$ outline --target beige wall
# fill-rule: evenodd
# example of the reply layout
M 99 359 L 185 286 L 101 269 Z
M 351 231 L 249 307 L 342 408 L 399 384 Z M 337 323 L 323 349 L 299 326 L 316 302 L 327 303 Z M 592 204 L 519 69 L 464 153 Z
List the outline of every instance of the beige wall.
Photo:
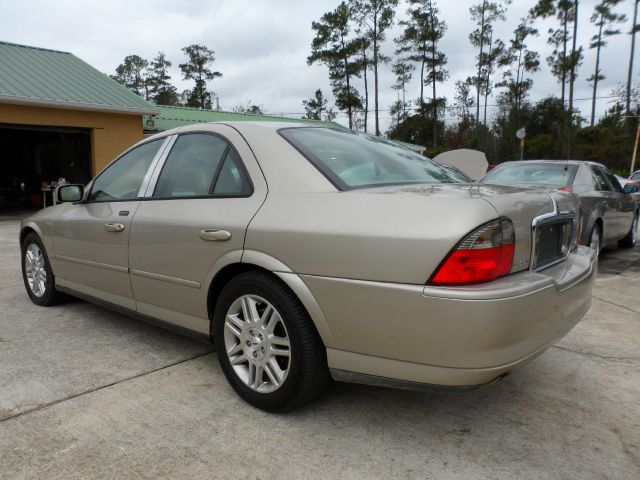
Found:
M 123 151 L 143 138 L 142 121 L 142 115 L 129 115 L 113 113 L 95 112 L 4 104 L 0 104 L 0 123 L 83 128 L 91 129 L 92 147 L 92 161 L 93 175 L 97 174 L 105 166 Z

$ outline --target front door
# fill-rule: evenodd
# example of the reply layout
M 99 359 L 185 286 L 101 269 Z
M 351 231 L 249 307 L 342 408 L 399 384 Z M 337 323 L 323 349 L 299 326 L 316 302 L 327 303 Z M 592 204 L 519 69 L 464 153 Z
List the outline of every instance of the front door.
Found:
M 630 232 L 632 223 L 635 217 L 636 204 L 633 198 L 629 194 L 625 193 L 623 188 L 613 174 L 606 170 L 604 172 L 612 187 L 612 196 L 615 201 L 616 208 L 617 226 L 618 224 L 617 236 L 621 238 L 625 236 Z
M 155 183 L 149 186 L 149 196 L 141 201 L 133 220 L 130 242 L 130 268 L 132 285 L 138 312 L 209 335 L 209 322 L 207 310 L 208 289 L 214 274 L 222 264 L 240 262 L 247 226 L 263 202 L 266 195 L 266 184 L 253 155 L 242 137 L 229 126 L 220 125 L 215 127 L 218 132 L 189 132 L 178 135 L 163 165 L 158 166 L 159 174 Z
M 151 166 L 159 158 L 165 139 L 160 139 L 143 144 L 129 151 L 112 163 L 94 180 L 84 202 L 64 205 L 65 211 L 52 226 L 52 230 L 57 271 L 57 284 L 127 308 L 135 309 L 128 268 L 128 245 L 132 219 L 139 205 L 139 198 Z
M 621 228 L 618 212 L 618 199 L 614 196 L 613 188 L 607 177 L 606 173 L 602 168 L 591 165 L 590 169 L 592 173 L 596 190 L 595 195 L 600 198 L 604 204 L 603 215 L 603 221 L 604 225 L 603 234 L 603 244 L 608 243 L 619 238 Z

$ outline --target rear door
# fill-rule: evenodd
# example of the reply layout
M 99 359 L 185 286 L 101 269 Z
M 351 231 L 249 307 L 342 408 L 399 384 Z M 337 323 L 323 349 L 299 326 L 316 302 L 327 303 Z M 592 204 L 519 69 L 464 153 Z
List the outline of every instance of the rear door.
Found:
M 139 204 L 139 198 L 145 182 L 149 178 L 153 163 L 159 161 L 166 139 L 158 139 L 135 147 L 113 162 L 96 177 L 84 202 L 63 205 L 64 211 L 52 226 L 55 255 L 58 267 L 57 281 L 60 285 L 127 308 L 135 309 L 128 271 L 128 244 L 131 220 Z
M 131 281 L 137 309 L 141 313 L 203 333 L 210 333 L 207 306 L 208 287 L 214 274 L 223 264 L 240 261 L 247 226 L 266 198 L 266 184 L 253 154 L 244 140 L 233 128 L 223 125 L 215 125 L 212 130 L 184 132 L 175 137 L 170 152 L 157 168 L 151 183 L 134 216 L 130 242 L 130 261 Z

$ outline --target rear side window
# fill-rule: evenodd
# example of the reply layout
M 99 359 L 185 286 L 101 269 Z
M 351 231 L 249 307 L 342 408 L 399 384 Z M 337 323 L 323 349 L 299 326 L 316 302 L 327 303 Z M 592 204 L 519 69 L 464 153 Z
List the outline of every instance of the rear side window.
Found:
M 612 188 L 609 181 L 608 181 L 604 172 L 602 169 L 595 167 L 590 167 L 592 172 L 595 186 L 597 191 L 612 191 Z
M 380 138 L 351 131 L 317 127 L 279 129 L 280 134 L 301 153 L 340 190 L 388 185 L 396 185 L 426 183 L 461 183 L 443 167 L 425 157 Z
M 555 163 L 551 162 L 540 163 L 523 163 L 503 164 L 489 172 L 481 181 L 481 183 L 503 185 L 537 185 L 557 187 L 571 186 L 578 170 L 578 165 L 559 162 Z
M 238 156 L 224 139 L 215 135 L 203 134 L 186 134 L 180 136 L 176 141 L 167 159 L 159 176 L 153 198 L 172 198 L 199 197 L 211 195 L 245 195 L 250 193 L 250 186 Z
M 227 154 L 221 168 L 215 183 L 213 191 L 214 195 L 246 195 L 250 194 L 251 188 L 244 175 L 240 160 L 235 151 L 230 149 Z
M 138 193 L 148 169 L 165 139 L 160 139 L 143 144 L 126 153 L 106 168 L 95 180 L 89 197 L 89 201 L 109 201 L 134 199 L 138 197 Z

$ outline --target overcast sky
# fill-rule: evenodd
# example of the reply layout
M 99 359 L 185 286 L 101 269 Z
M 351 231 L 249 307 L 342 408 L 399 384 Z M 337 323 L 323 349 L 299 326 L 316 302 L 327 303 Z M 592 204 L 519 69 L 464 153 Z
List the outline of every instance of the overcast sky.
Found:
M 216 51 L 215 68 L 225 75 L 208 86 L 220 96 L 220 109 L 231 110 L 236 104 L 250 102 L 263 107 L 265 112 L 301 115 L 304 111 L 301 100 L 311 97 L 318 87 L 330 95 L 327 71 L 323 65 L 306 66 L 312 37 L 311 22 L 337 6 L 338 0 L 167 0 L 144 1 L 30 0 L 1 0 L 0 5 L 0 40 L 72 52 L 105 73 L 111 74 L 126 55 L 135 53 L 150 60 L 161 49 L 173 63 L 172 76 L 179 91 L 192 85 L 181 80 L 177 65 L 185 60 L 180 48 L 193 43 L 203 44 Z M 475 28 L 467 11 L 477 0 L 442 0 L 437 3 L 449 28 L 440 46 L 449 58 L 450 79 L 440 86 L 439 95 L 446 95 L 452 102 L 454 82 L 473 74 L 476 51 L 469 44 L 468 35 Z M 611 39 L 602 59 L 602 69 L 608 78 L 600 83 L 599 96 L 607 96 L 617 84 L 626 80 L 630 47 L 629 21 L 621 27 L 625 34 Z M 546 42 L 548 28 L 553 22 L 537 23 L 541 36 L 530 42 L 530 47 L 542 55 L 542 70 L 533 76 L 535 81 L 532 97 L 536 99 L 552 94 L 559 95 L 559 85 L 550 74 L 545 59 L 552 51 Z M 507 42 L 513 30 L 536 0 L 514 0 L 508 11 L 508 20 L 496 26 L 498 37 Z M 582 0 L 581 5 L 578 41 L 586 48 L 595 29 L 589 20 L 597 0 Z M 591 88 L 586 78 L 593 73 L 595 50 L 588 50 L 576 84 L 576 99 L 590 98 Z M 396 92 L 389 87 L 395 82 L 389 67 L 383 67 L 380 82 L 380 108 L 385 111 L 396 98 Z M 387 33 L 387 40 L 381 49 L 388 55 L 393 55 L 394 46 L 392 39 L 399 34 L 397 19 L 405 17 L 406 5 L 401 1 L 397 11 L 395 27 Z M 617 10 L 632 16 L 632 0 L 624 0 Z M 580 101 L 576 104 L 586 118 L 590 113 L 590 101 Z M 418 97 L 419 84 L 415 81 L 409 86 L 411 97 Z M 380 112 L 383 132 L 389 123 L 389 113 Z M 598 101 L 598 115 L 604 113 L 608 99 Z M 340 114 L 336 120 L 346 125 L 346 114 Z M 640 58 L 636 58 L 636 72 L 640 71 Z

